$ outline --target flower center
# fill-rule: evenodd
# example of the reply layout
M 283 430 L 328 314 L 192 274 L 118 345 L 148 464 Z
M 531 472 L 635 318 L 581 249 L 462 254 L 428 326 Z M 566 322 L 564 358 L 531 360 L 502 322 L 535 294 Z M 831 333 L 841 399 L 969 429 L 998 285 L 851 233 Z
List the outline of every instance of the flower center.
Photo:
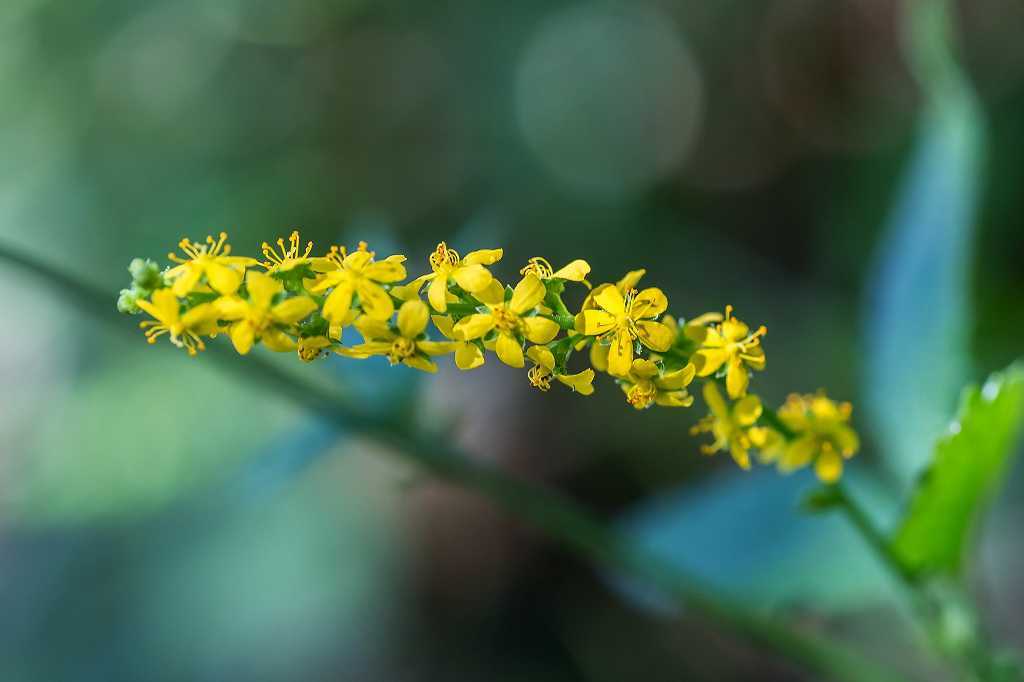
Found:
M 544 392 L 548 391 L 551 387 L 552 373 L 546 368 L 539 365 L 536 365 L 528 371 L 528 378 L 532 386 Z
M 444 269 L 452 269 L 458 266 L 460 262 L 460 256 L 457 251 L 448 248 L 445 242 L 441 242 L 437 247 L 434 253 L 429 256 L 429 264 L 434 272 Z
M 534 257 L 529 259 L 527 266 L 520 271 L 521 275 L 533 274 L 542 280 L 551 278 L 554 273 L 553 268 L 547 260 L 541 257 Z
M 648 408 L 654 403 L 657 395 L 657 389 L 654 383 L 650 381 L 641 381 L 634 385 L 627 393 L 627 402 L 635 408 L 639 410 Z
M 416 346 L 413 340 L 403 337 L 395 339 L 388 354 L 388 358 L 392 364 L 396 364 L 409 357 L 415 354 L 416 350 Z
M 519 331 L 521 326 L 521 321 L 518 315 L 503 306 L 499 306 L 492 310 L 492 315 L 497 329 L 503 332 L 513 334 Z
M 309 241 L 306 245 L 304 252 L 300 255 L 300 233 L 296 230 L 290 234 L 288 245 L 280 237 L 276 242 L 278 249 L 276 250 L 266 242 L 261 245 L 262 253 L 267 260 L 262 264 L 268 269 L 279 268 L 287 262 L 308 258 L 313 248 L 313 242 Z

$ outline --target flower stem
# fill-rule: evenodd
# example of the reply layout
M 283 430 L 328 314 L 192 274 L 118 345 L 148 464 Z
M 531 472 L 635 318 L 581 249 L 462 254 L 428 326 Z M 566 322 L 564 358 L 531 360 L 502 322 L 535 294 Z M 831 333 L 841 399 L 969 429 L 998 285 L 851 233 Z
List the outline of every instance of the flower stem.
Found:
M 824 638 L 804 632 L 717 594 L 658 554 L 633 543 L 564 496 L 479 463 L 441 443 L 434 435 L 418 433 L 409 421 L 396 416 L 367 413 L 325 387 L 310 384 L 254 355 L 241 364 L 227 346 L 212 343 L 209 351 L 223 367 L 250 381 L 257 381 L 333 423 L 368 436 L 393 447 L 393 454 L 441 477 L 478 492 L 517 519 L 541 531 L 602 569 L 613 571 L 654 587 L 687 611 L 703 617 L 749 642 L 773 651 L 821 677 L 840 682 L 897 682 L 903 678 Z M 0 258 L 29 270 L 59 289 L 62 296 L 120 330 L 130 329 L 105 292 L 43 262 L 0 244 Z

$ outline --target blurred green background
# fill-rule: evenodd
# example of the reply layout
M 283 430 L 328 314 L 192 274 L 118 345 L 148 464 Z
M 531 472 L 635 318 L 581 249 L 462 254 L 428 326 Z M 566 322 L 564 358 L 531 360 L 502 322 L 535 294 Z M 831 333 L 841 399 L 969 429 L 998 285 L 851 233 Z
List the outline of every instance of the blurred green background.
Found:
M 954 410 L 960 386 L 1024 355 L 1024 281 L 1020 147 L 1024 134 L 1024 8 L 1018 0 L 963 0 L 954 9 L 954 48 L 967 79 L 943 79 L 908 56 L 904 4 L 891 0 L 654 1 L 613 3 L 313 0 L 5 0 L 0 6 L 0 240 L 109 290 L 111 309 L 133 256 L 162 257 L 179 239 L 227 230 L 238 254 L 298 227 L 321 246 L 367 240 L 380 252 L 405 252 L 415 275 L 442 238 L 460 250 L 505 246 L 497 276 L 511 280 L 528 257 L 587 258 L 600 282 L 641 266 L 685 317 L 733 304 L 743 320 L 768 326 L 769 367 L 754 386 L 771 403 L 820 388 L 853 403 L 865 446 L 850 475 L 884 522 L 890 518 Z M 0 680 L 63 680 L 801 680 L 794 669 L 693 618 L 668 619 L 633 587 L 598 574 L 465 491 L 417 475 L 364 437 L 324 423 L 213 357 L 191 360 L 167 344 L 148 348 L 131 317 L 106 326 L 78 308 L 73 297 L 23 270 L 0 263 L 4 308 L 0 360 Z M 724 458 L 704 459 L 687 431 L 702 410 L 633 412 L 608 380 L 593 398 L 531 392 L 524 375 L 492 361 L 481 371 L 462 375 L 447 363 L 437 377 L 337 358 L 305 368 L 284 364 L 306 380 L 325 382 L 375 410 L 409 409 L 480 460 L 562 488 L 729 593 L 852 642 L 925 679 L 939 679 L 912 657 L 889 583 L 839 519 L 801 518 L 795 507 L 810 475 L 743 474 Z M 975 580 L 990 606 L 989 623 L 1004 641 L 1024 647 L 1020 475 L 987 526 Z

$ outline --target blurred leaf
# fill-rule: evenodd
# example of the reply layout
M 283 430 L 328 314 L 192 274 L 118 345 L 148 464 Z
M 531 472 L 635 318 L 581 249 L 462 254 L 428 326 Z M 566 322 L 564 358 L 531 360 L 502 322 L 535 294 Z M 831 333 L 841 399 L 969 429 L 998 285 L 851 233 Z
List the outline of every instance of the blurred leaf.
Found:
M 641 505 L 621 520 L 620 528 L 636 541 L 729 596 L 760 606 L 797 603 L 812 603 L 834 607 L 861 606 L 872 598 L 884 598 L 890 590 L 890 577 L 870 552 L 866 552 L 862 540 L 841 515 L 808 515 L 800 510 L 800 500 L 819 485 L 807 471 L 786 477 L 767 469 L 748 474 L 731 476 L 666 495 Z M 884 495 L 852 474 L 843 480 L 857 490 L 858 498 L 867 500 L 873 509 L 885 511 Z M 629 597 L 648 606 L 661 606 L 660 600 L 637 587 L 620 582 L 617 586 Z
M 1008 462 L 1015 449 L 1024 419 L 1024 364 L 1018 362 L 1003 373 L 993 375 L 981 390 L 973 386 L 965 392 L 959 414 L 948 435 L 937 444 L 932 465 L 919 484 L 908 513 L 895 537 L 894 550 L 914 571 L 955 573 L 959 571 L 972 527 L 986 504 L 996 493 L 1008 469 Z
M 973 93 L 953 61 L 948 46 L 949 21 L 940 2 L 916 2 L 910 18 L 909 57 L 928 100 L 915 152 L 889 220 L 888 235 L 877 256 L 867 316 L 866 409 L 884 443 L 887 462 L 903 482 L 909 484 L 928 460 L 930 443 L 939 435 L 969 374 L 967 350 L 971 322 L 968 298 L 970 269 L 984 146 L 984 124 Z

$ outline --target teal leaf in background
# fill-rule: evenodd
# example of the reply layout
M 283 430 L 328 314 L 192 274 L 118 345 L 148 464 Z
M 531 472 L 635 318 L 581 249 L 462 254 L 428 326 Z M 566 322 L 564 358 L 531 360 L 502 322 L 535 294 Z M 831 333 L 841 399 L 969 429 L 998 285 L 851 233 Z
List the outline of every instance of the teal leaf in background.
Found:
M 896 554 L 916 573 L 959 573 L 972 529 L 987 503 L 996 493 L 1009 468 L 1008 463 L 1015 450 L 1024 424 L 1024 363 L 1017 363 L 1003 373 L 992 375 L 983 388 L 971 387 L 964 394 L 960 411 L 948 435 L 937 444 L 932 465 L 921 481 L 913 498 L 907 515 L 896 534 L 893 547 Z
M 705 483 L 696 488 L 681 489 L 640 504 L 619 520 L 619 529 L 640 546 L 660 556 L 724 594 L 760 608 L 813 603 L 839 609 L 861 607 L 875 600 L 886 600 L 893 595 L 890 576 L 846 520 L 839 515 L 808 514 L 800 509 L 801 499 L 819 486 L 808 470 L 788 477 L 764 468 L 747 474 L 738 473 Z M 844 479 L 875 512 L 890 513 L 881 490 L 852 471 Z M 661 608 L 662 601 L 635 585 L 620 581 L 614 584 L 629 598 L 649 607 Z
M 879 251 L 870 287 L 866 319 L 866 410 L 883 447 L 885 462 L 903 485 L 909 485 L 928 460 L 931 444 L 943 429 L 960 390 L 969 376 L 968 341 L 972 322 L 969 303 L 969 279 L 984 147 L 984 124 L 974 95 L 952 58 L 948 43 L 950 25 L 945 2 L 921 2 L 914 4 L 908 20 L 907 55 L 927 99 L 916 149 L 888 222 L 888 235 Z

